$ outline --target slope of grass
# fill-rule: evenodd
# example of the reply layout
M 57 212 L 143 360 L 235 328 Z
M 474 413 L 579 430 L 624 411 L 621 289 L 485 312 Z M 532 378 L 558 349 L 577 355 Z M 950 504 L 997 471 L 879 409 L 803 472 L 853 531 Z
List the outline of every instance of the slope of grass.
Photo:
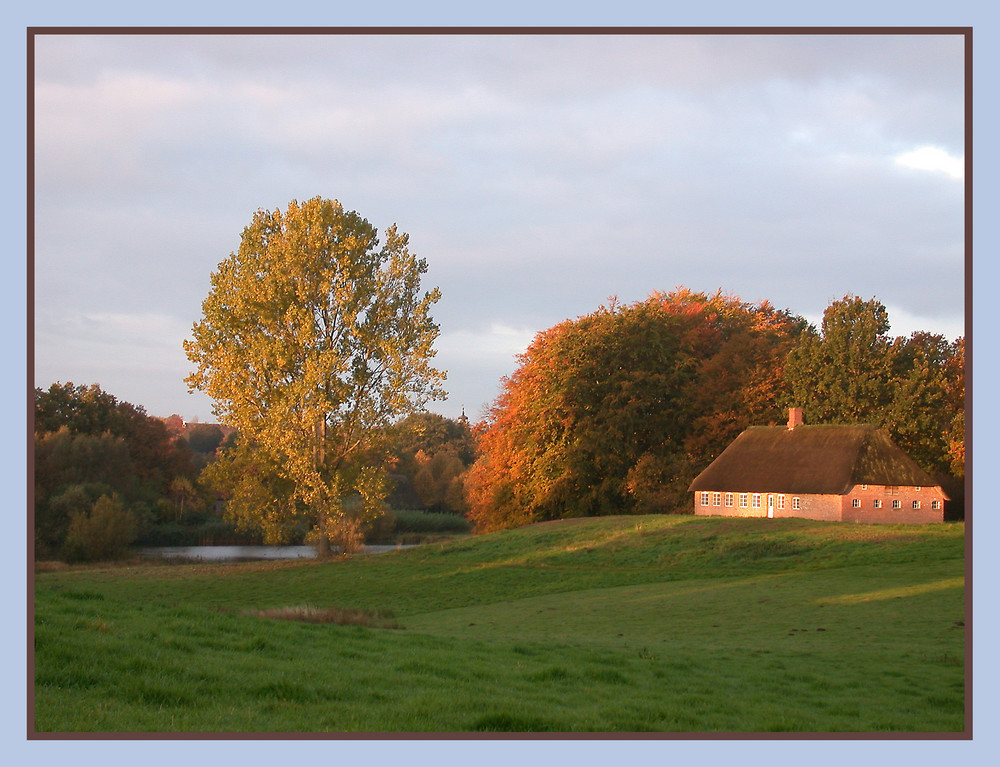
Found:
M 90 568 L 37 574 L 35 613 L 35 726 L 38 731 L 463 731 L 851 731 L 956 732 L 964 727 L 964 530 L 960 524 L 924 526 L 859 526 L 791 520 L 750 520 L 652 516 L 565 521 L 349 561 Z M 260 616 L 294 607 L 308 613 L 390 615 L 396 629 L 272 619 Z

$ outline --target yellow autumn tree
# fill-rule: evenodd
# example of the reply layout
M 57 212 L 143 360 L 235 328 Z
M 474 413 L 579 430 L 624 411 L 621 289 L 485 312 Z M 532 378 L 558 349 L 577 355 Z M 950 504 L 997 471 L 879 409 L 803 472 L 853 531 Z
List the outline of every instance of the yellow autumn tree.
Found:
M 387 424 L 443 396 L 444 373 L 431 367 L 438 329 L 429 312 L 441 294 L 436 288 L 422 293 L 420 283 L 427 263 L 408 252 L 408 235 L 388 227 L 380 248 L 377 230 L 356 212 L 344 210 L 338 201 L 316 197 L 301 204 L 293 200 L 284 212 L 259 210 L 242 233 L 239 249 L 220 263 L 185 351 L 196 369 L 186 380 L 190 388 L 204 391 L 214 400 L 216 418 L 239 431 L 240 440 L 211 467 L 217 485 L 230 491 L 226 514 L 244 529 L 260 529 L 266 542 L 279 542 L 298 521 L 309 520 L 320 553 L 329 553 L 331 543 L 357 542 L 358 504 L 368 518 L 380 513 L 385 490 L 382 435 Z M 260 489 L 280 488 L 273 499 Z

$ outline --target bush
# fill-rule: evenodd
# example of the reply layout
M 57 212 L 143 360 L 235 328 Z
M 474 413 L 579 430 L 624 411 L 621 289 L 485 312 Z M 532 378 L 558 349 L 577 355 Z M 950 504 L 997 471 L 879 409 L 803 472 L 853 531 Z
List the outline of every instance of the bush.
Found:
M 458 514 L 400 510 L 395 512 L 396 523 L 395 528 L 395 534 L 408 533 L 470 533 L 471 525 L 464 516 Z
M 152 525 L 135 540 L 136 545 L 155 547 L 180 546 L 232 545 L 258 545 L 262 542 L 259 533 L 249 533 L 237 531 L 233 525 L 221 519 L 205 514 L 189 516 L 184 522 L 163 522 Z
M 44 558 L 55 555 L 64 544 L 71 519 L 78 514 L 86 515 L 93 507 L 97 499 L 104 495 L 112 493 L 111 488 L 104 484 L 96 483 L 80 483 L 62 487 L 53 495 L 36 503 L 35 514 L 35 527 L 36 557 Z
M 74 512 L 71 517 L 64 548 L 64 556 L 69 561 L 106 560 L 113 559 L 121 556 L 135 539 L 137 534 L 136 520 L 133 514 L 124 508 L 117 495 L 102 495 L 94 504 L 90 513 Z

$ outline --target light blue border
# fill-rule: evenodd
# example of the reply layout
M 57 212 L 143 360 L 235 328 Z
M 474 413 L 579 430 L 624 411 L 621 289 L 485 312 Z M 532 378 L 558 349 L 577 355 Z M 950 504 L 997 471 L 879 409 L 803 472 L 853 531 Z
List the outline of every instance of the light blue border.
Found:
M 985 2 L 847 2 L 816 4 L 786 1 L 686 3 L 677 8 L 644 0 L 557 2 L 513 0 L 502 3 L 372 1 L 279 3 L 256 0 L 221 2 L 182 0 L 167 4 L 144 5 L 106 1 L 83 3 L 54 0 L 31 8 L 20 4 L 7 11 L 3 23 L 3 78 L 6 100 L 16 106 L 3 124 L 9 150 L 3 153 L 3 208 L 7 218 L 7 278 L 3 283 L 4 341 L 14 365 L 1 384 L 8 407 L 7 461 L 3 462 L 8 497 L 7 516 L 15 553 L 3 562 L 9 615 L 25 614 L 25 553 L 16 551 L 26 536 L 24 479 L 26 475 L 25 368 L 19 361 L 26 359 L 24 229 L 25 129 L 21 115 L 25 99 L 27 26 L 703 26 L 970 26 L 974 27 L 975 142 L 974 209 L 976 217 L 973 295 L 975 300 L 972 391 L 975 411 L 972 472 L 990 478 L 997 455 L 988 438 L 996 432 L 996 407 L 991 400 L 996 362 L 993 309 L 998 253 L 995 223 L 997 213 L 996 74 L 999 70 L 997 26 Z M 990 763 L 997 745 L 997 664 L 993 647 L 997 633 L 996 600 L 991 594 L 996 582 L 997 505 L 982 493 L 973 493 L 975 555 L 975 666 L 974 741 L 735 742 L 673 741 L 507 741 L 181 742 L 27 742 L 24 710 L 25 670 L 22 623 L 15 619 L 3 634 L 6 663 L 2 664 L 2 737 L 9 763 L 38 765 L 101 764 L 175 765 L 184 759 L 194 764 L 274 765 L 330 761 L 363 765 L 472 765 L 490 767 L 513 763 L 556 765 L 697 763 L 843 765 L 898 763 L 908 765 L 960 763 L 965 767 Z

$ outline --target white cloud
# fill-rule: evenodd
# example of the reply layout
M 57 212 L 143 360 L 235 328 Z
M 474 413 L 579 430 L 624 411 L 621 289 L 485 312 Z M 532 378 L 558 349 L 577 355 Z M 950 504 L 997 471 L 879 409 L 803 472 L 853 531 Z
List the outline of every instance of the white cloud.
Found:
M 890 332 L 891 336 L 909 337 L 913 332 L 925 332 L 943 335 L 949 342 L 965 335 L 965 318 L 961 315 L 950 314 L 943 316 L 930 317 L 913 313 L 894 305 L 886 305 L 891 327 Z
M 900 166 L 920 170 L 943 173 L 957 180 L 964 179 L 964 156 L 954 157 L 944 150 L 933 146 L 925 146 L 915 150 L 901 154 L 895 157 L 895 163 Z
M 886 305 L 890 323 L 889 338 L 902 337 L 907 338 L 915 332 L 925 332 L 944 336 L 949 342 L 965 336 L 965 317 L 958 314 L 948 314 L 944 316 L 929 316 L 919 315 L 893 305 Z M 822 329 L 823 317 L 822 313 L 807 313 L 803 315 L 806 320 L 815 326 L 817 330 Z
M 493 322 L 487 330 L 461 330 L 441 334 L 436 344 L 439 354 L 451 358 L 460 357 L 470 361 L 504 364 L 513 366 L 513 358 L 525 351 L 533 339 L 537 331 L 523 328 L 519 329 Z

